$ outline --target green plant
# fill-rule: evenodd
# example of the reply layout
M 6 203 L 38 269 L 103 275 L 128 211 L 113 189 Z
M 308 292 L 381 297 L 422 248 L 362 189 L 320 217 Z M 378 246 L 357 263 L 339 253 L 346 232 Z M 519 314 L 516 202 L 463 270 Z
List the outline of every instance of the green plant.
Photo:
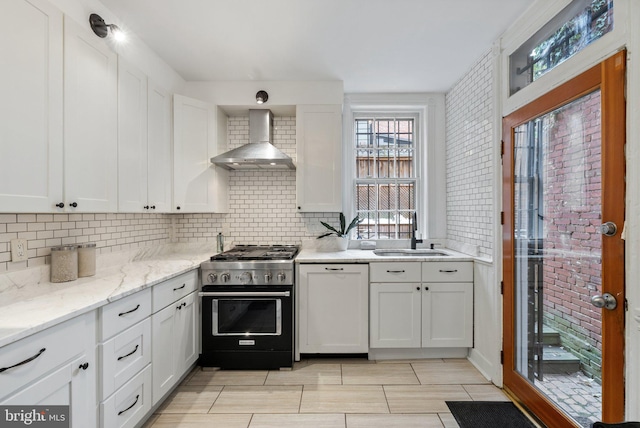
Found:
M 320 223 L 331 231 L 326 233 L 325 233 L 318 237 L 317 239 L 323 238 L 331 235 L 335 235 L 339 237 L 343 237 L 348 236 L 349 232 L 358 224 L 364 220 L 360 219 L 356 216 L 345 229 L 346 221 L 344 214 L 340 212 L 340 230 L 337 229 L 326 223 L 321 221 Z

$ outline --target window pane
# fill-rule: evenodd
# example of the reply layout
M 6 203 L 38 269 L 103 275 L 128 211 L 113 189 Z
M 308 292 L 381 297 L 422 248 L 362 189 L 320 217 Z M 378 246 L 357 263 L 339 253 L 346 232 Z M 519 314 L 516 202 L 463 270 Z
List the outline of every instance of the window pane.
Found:
M 356 208 L 358 216 L 364 220 L 357 228 L 358 239 L 408 239 L 410 235 L 409 222 L 416 208 L 415 197 L 416 188 L 415 165 L 415 118 L 371 117 L 355 119 L 356 183 Z
M 509 57 L 510 63 L 510 94 L 513 94 L 537 79 L 588 45 L 613 29 L 613 1 L 607 0 L 574 0 L 553 19 L 526 42 Z

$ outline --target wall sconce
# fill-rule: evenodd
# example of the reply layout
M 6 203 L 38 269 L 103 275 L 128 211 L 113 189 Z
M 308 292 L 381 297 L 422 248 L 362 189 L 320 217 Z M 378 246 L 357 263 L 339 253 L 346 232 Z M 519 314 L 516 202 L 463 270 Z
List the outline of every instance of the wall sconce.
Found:
M 257 104 L 262 104 L 267 102 L 268 98 L 268 94 L 266 91 L 262 90 L 261 90 L 257 92 L 256 96 L 256 100 Z
M 123 41 L 126 37 L 124 33 L 117 25 L 113 24 L 106 24 L 104 20 L 100 16 L 96 14 L 91 14 L 89 18 L 90 25 L 94 33 L 101 38 L 105 38 L 108 34 L 110 28 L 113 38 L 117 41 Z

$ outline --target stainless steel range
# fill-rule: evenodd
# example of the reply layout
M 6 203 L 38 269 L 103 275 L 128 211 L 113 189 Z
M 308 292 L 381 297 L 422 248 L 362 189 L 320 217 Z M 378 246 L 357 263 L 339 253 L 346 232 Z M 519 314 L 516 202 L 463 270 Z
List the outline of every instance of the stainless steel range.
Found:
M 202 350 L 199 365 L 232 369 L 272 369 L 293 366 L 293 327 L 294 259 L 300 249 L 295 246 L 237 246 L 230 250 L 211 257 L 210 261 L 201 264 L 202 289 L 200 293 L 202 300 Z

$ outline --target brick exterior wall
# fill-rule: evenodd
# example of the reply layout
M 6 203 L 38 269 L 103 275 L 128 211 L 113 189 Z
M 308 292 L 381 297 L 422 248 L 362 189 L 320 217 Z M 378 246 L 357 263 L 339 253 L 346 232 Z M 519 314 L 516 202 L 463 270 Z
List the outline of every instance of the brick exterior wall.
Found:
M 493 201 L 495 196 L 493 189 L 493 170 L 494 118 L 492 53 L 488 50 L 471 69 L 446 95 L 446 135 L 447 231 L 447 239 L 451 248 L 456 248 L 463 244 L 477 246 L 479 256 L 496 257 L 493 253 Z
M 602 345 L 601 338 L 601 310 L 594 307 L 590 302 L 590 296 L 601 293 L 601 235 L 598 227 L 601 221 L 600 91 L 583 98 L 550 115 L 548 122 L 548 138 L 544 161 L 544 262 L 543 271 L 545 323 L 560 332 L 562 345 L 581 358 L 583 371 L 599 378 Z

